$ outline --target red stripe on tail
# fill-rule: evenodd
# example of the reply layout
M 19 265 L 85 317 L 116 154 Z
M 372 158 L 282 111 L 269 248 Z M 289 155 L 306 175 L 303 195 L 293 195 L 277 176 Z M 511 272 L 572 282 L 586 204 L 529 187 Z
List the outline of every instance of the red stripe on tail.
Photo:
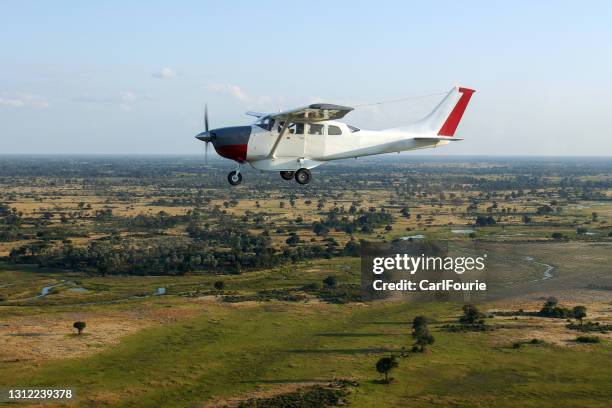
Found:
M 456 130 L 466 108 L 472 95 L 476 91 L 471 89 L 465 88 L 459 88 L 458 91 L 462 94 L 459 100 L 448 117 L 445 122 L 440 129 L 438 133 L 439 136 L 447 136 L 452 137 Z

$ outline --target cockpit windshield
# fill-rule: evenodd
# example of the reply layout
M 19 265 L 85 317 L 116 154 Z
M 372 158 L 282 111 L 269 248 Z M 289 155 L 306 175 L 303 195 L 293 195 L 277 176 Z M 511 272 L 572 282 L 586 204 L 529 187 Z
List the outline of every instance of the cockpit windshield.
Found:
M 354 127 L 356 126 L 348 125 L 347 123 L 347 126 L 353 134 L 354 133 L 360 131 L 360 128 Z
M 271 131 L 274 126 L 274 119 L 272 119 L 268 116 L 266 116 L 262 118 L 257 122 L 256 121 L 256 125 L 268 131 Z

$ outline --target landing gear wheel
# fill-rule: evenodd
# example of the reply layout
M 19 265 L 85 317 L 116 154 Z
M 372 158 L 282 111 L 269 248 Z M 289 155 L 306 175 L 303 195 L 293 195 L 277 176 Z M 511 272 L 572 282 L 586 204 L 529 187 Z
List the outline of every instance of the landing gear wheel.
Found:
M 280 171 L 280 176 L 281 174 L 282 179 L 287 180 L 291 180 L 294 176 L 294 172 L 292 171 Z
M 242 177 L 241 173 L 237 173 L 236 171 L 231 171 L 228 175 L 228 182 L 233 186 L 239 185 L 242 181 Z
M 303 185 L 309 183 L 311 179 L 311 173 L 308 169 L 302 168 L 295 172 L 295 179 L 298 183 Z

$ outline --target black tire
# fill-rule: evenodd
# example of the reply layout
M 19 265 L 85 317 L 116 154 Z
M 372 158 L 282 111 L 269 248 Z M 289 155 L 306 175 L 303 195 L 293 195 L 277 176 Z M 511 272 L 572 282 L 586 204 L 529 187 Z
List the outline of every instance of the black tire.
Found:
M 281 171 L 280 174 L 282 179 L 287 180 L 289 180 L 293 179 L 294 175 L 294 172 L 292 171 Z
M 241 173 L 237 173 L 236 171 L 231 171 L 228 175 L 228 182 L 233 186 L 239 185 L 242 181 L 242 177 Z
M 303 185 L 308 184 L 311 180 L 311 173 L 308 169 L 302 168 L 295 172 L 295 179 L 298 183 Z

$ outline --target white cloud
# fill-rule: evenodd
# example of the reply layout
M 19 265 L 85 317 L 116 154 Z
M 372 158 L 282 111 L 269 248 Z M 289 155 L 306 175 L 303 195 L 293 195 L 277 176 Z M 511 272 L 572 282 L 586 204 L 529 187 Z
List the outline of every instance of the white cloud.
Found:
M 149 94 L 140 94 L 130 91 L 123 91 L 118 94 L 110 96 L 95 96 L 87 94 L 79 96 L 73 99 L 76 102 L 90 104 L 97 104 L 113 106 L 117 106 L 122 110 L 128 112 L 133 110 L 135 104 L 141 101 L 153 99 Z
M 134 92 L 128 91 L 124 91 L 126 92 L 121 92 L 121 96 L 120 98 L 122 101 L 127 103 L 136 101 L 138 98 L 138 97 Z
M 17 108 L 25 107 L 42 108 L 47 108 L 51 105 L 42 97 L 37 95 L 21 92 L 17 92 L 13 93 L 3 92 L 0 96 L 0 106 L 12 107 Z
M 212 84 L 207 86 L 207 89 L 212 90 L 210 91 L 225 93 L 238 100 L 244 102 L 249 102 L 252 98 L 244 92 L 239 86 L 232 84 Z
M 164 67 L 158 72 L 153 73 L 152 76 L 159 79 L 170 79 L 176 77 L 176 71 L 169 67 Z

